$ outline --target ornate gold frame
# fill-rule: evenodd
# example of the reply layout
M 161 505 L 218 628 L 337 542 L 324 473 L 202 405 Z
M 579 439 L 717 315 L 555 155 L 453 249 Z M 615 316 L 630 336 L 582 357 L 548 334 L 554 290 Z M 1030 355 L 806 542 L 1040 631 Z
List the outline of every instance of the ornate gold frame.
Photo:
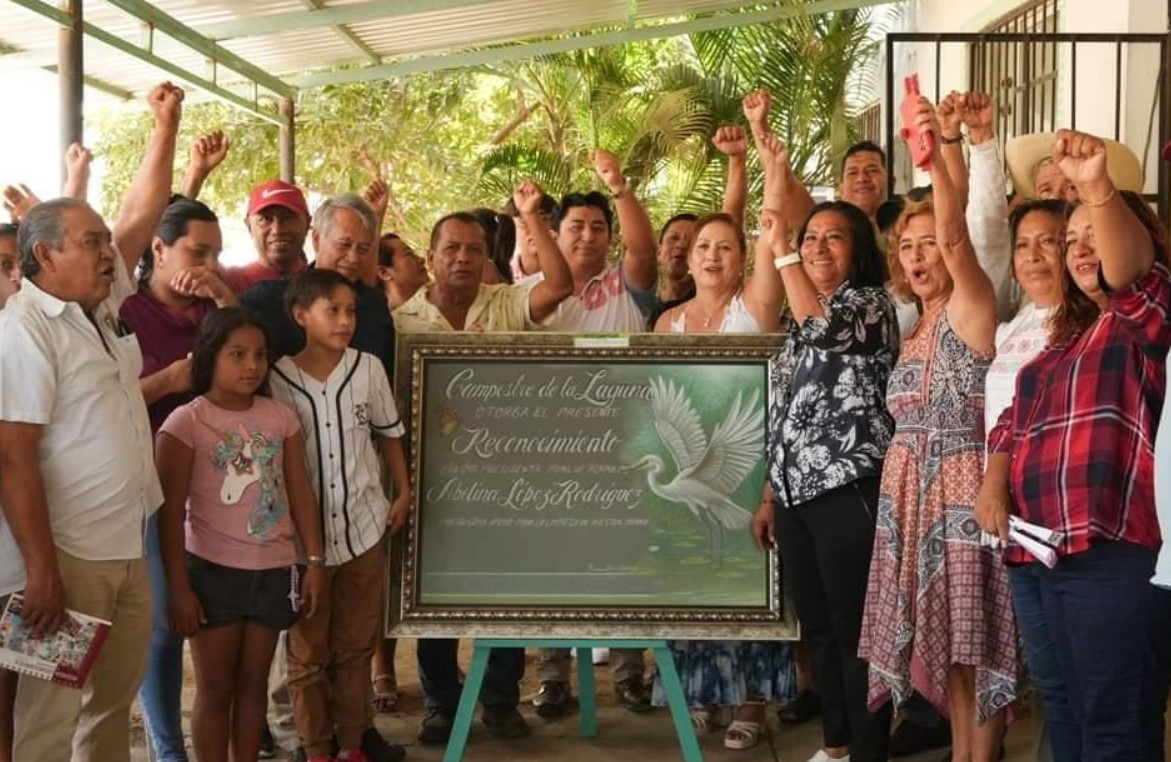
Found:
M 420 444 L 426 362 L 435 359 L 595 359 L 602 360 L 631 359 L 693 362 L 698 359 L 754 360 L 769 365 L 784 337 L 778 334 L 688 336 L 652 334 L 590 336 L 550 333 L 442 333 L 399 334 L 396 355 L 396 400 L 408 426 L 408 463 L 416 500 L 411 519 L 392 541 L 387 607 L 387 633 L 392 636 L 421 637 L 610 637 L 784 640 L 799 638 L 799 629 L 790 602 L 782 595 L 781 572 L 777 550 L 769 552 L 767 609 L 662 608 L 622 609 L 425 606 L 417 604 L 417 583 L 419 532 L 415 518 L 419 507 L 422 449 Z M 766 389 L 767 399 L 771 402 L 771 389 Z

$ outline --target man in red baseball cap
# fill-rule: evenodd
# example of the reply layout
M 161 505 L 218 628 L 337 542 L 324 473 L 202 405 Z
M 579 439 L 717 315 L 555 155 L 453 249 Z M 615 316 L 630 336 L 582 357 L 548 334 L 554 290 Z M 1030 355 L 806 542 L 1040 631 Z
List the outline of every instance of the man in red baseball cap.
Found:
M 296 186 L 281 180 L 270 180 L 252 189 L 247 212 L 246 224 L 251 234 L 257 254 L 257 261 L 245 266 L 225 269 L 224 280 L 234 293 L 239 294 L 259 282 L 284 279 L 298 275 L 306 269 L 307 261 L 303 249 L 309 226 L 310 215 L 304 194 Z

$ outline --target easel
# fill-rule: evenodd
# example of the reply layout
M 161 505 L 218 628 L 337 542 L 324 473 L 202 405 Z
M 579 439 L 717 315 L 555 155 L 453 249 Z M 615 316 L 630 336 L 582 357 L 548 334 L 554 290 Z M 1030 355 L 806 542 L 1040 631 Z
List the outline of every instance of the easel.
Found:
M 567 648 L 576 650 L 578 679 L 581 736 L 592 739 L 598 735 L 596 692 L 591 654 L 594 647 L 625 649 L 653 650 L 667 696 L 671 713 L 685 762 L 702 762 L 702 757 L 673 657 L 665 640 L 641 639 L 573 639 L 539 638 L 534 639 L 481 638 L 473 640 L 473 660 L 464 682 L 450 738 L 442 762 L 460 762 L 465 751 L 477 701 L 486 671 L 490 652 L 494 648 Z

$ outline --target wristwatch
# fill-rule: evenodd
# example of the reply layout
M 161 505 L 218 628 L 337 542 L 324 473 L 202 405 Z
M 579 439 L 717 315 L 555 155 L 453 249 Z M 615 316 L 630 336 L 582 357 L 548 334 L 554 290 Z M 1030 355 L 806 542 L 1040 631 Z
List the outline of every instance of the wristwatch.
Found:
M 635 182 L 633 178 L 629 177 L 624 177 L 624 185 L 617 191 L 611 191 L 610 196 L 611 200 L 617 200 L 621 198 L 625 195 L 633 191 L 635 186 Z
M 323 568 L 325 564 L 325 557 L 318 555 L 307 555 L 307 567 L 311 568 L 316 567 Z

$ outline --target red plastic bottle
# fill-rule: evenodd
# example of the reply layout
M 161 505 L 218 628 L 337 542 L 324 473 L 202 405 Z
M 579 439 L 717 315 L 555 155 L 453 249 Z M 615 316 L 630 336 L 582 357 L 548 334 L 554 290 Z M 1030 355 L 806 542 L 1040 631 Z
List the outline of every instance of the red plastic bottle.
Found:
M 912 74 L 904 79 L 905 91 L 905 97 L 901 107 L 903 123 L 901 134 L 908 146 L 915 166 L 924 170 L 929 169 L 935 146 L 934 135 L 930 132 L 925 131 L 921 132 L 914 122 L 920 95 L 919 81 L 917 74 Z

